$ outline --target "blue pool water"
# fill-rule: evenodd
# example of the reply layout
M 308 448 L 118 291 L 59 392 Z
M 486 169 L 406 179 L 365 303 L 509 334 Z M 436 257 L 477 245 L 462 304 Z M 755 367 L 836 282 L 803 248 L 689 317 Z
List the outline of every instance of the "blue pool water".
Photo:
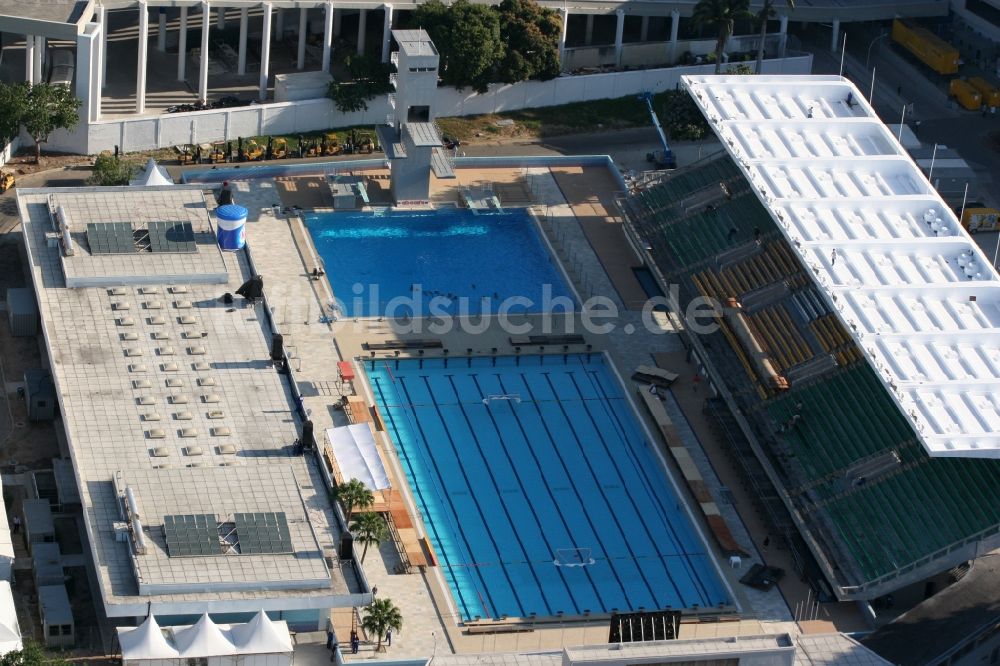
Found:
M 486 617 L 598 613 L 620 610 L 707 607 L 730 602 L 728 593 L 628 403 L 600 355 L 583 355 L 364 361 L 378 405 L 395 442 L 437 556 L 463 619 Z M 555 566 L 557 558 L 562 564 L 593 558 L 593 563 L 583 567 Z M 488 399 L 502 394 L 511 399 Z
M 509 312 L 538 312 L 564 309 L 544 306 L 545 293 L 566 299 L 566 309 L 575 309 L 571 294 L 528 213 L 521 209 L 477 215 L 465 209 L 443 209 L 432 211 L 413 211 L 313 213 L 304 217 L 318 253 L 324 261 L 330 283 L 347 316 L 460 314 L 459 299 L 466 298 L 469 305 L 462 311 L 474 315 L 497 312 L 503 299 L 522 296 L 532 303 L 514 303 Z M 401 303 L 394 312 L 385 312 L 392 298 L 411 299 L 414 284 L 423 289 L 415 304 Z M 356 284 L 364 285 L 359 297 Z

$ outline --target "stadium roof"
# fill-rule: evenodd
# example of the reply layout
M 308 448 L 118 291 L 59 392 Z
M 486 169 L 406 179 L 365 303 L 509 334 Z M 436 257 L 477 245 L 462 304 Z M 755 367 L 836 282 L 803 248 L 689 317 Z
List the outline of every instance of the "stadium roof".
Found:
M 837 76 L 685 76 L 682 81 L 806 268 L 831 309 L 836 312 L 932 456 L 1000 457 L 1000 280 L 988 259 L 853 84 Z

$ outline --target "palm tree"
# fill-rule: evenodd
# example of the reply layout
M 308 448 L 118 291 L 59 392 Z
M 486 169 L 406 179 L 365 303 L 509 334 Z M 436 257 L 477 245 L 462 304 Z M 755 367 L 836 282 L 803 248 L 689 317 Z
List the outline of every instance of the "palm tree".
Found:
M 388 536 L 388 530 L 383 519 L 379 514 L 372 512 L 365 512 L 358 515 L 355 521 L 350 524 L 350 530 L 354 536 L 354 539 L 364 545 L 361 561 L 363 563 L 369 547 L 371 545 L 378 547 L 380 543 L 386 540 Z
M 752 16 L 749 10 L 749 0 L 698 0 L 692 15 L 692 23 L 697 27 L 716 27 L 718 31 L 715 53 L 716 60 L 715 67 L 715 74 L 721 73 L 722 59 L 726 44 L 733 33 L 734 25 L 736 20 L 747 18 Z
M 365 610 L 365 614 L 360 624 L 368 634 L 377 636 L 376 652 L 381 650 L 383 639 L 389 630 L 401 631 L 403 622 L 400 610 L 393 604 L 389 598 L 382 598 L 374 600 Z
M 334 492 L 335 497 L 340 501 L 344 509 L 346 521 L 349 525 L 353 516 L 355 509 L 366 509 L 374 504 L 374 494 L 359 480 L 354 478 L 335 487 Z
M 770 19 L 774 18 L 775 14 L 774 6 L 776 0 L 763 0 L 763 5 L 756 18 L 760 23 L 761 28 L 760 41 L 756 65 L 756 73 L 760 75 L 762 68 L 762 64 L 764 59 L 767 24 Z M 785 0 L 786 3 L 790 10 L 794 11 L 795 7 L 795 0 Z

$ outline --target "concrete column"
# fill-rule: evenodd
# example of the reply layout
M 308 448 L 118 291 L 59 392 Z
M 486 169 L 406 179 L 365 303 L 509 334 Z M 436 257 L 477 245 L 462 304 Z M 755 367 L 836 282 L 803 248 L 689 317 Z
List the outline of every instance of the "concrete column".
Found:
M 247 39 L 248 33 L 248 8 L 245 7 L 241 9 L 240 20 L 240 29 L 238 51 L 238 75 L 242 76 L 246 74 Z
M 102 72 L 101 81 L 102 79 L 102 86 L 106 85 L 107 79 L 108 47 L 107 49 L 108 33 L 108 10 L 102 5 L 98 7 L 98 15 L 102 25 L 102 44 L 101 48 L 102 60 L 101 64 Z
M 35 82 L 34 73 L 34 63 L 35 37 L 32 35 L 25 35 L 25 82 L 32 84 Z
M 393 6 L 390 4 L 384 4 L 384 21 L 382 43 L 382 47 L 381 62 L 388 63 L 390 58 L 392 22 L 393 14 Z
M 787 39 L 788 16 L 783 14 L 780 18 L 780 33 L 779 56 L 783 58 L 785 54 Z
M 569 12 L 567 8 L 562 8 L 560 12 L 562 24 L 561 27 L 559 43 L 559 55 L 561 69 L 565 64 L 565 57 Z
M 334 9 L 333 27 L 333 31 L 334 37 L 338 38 L 342 36 L 341 35 L 342 9 Z
M 305 68 L 306 39 L 308 28 L 308 9 L 304 6 L 299 8 L 298 44 L 297 57 L 297 69 L 301 71 Z
M 264 102 L 267 98 L 270 42 L 272 17 L 272 5 L 264 2 L 263 7 L 262 32 L 259 95 L 259 100 Z
M 76 39 L 75 94 L 82 102 L 80 113 L 82 121 L 88 122 L 94 118 L 94 98 L 99 96 L 99 86 L 95 95 L 94 77 L 95 65 L 95 58 L 98 54 L 100 42 L 100 27 L 96 22 L 85 25 L 83 33 L 78 34 Z
M 92 105 L 92 120 L 96 121 L 100 119 L 101 112 L 103 81 L 103 64 L 106 54 L 104 46 L 104 22 L 102 19 L 102 14 L 105 10 L 104 6 L 99 6 L 95 18 L 97 25 L 97 36 L 94 47 L 96 52 L 92 60 L 92 88 L 93 92 Z
M 208 2 L 202 3 L 202 19 L 201 50 L 199 66 L 199 99 L 207 102 L 208 84 L 209 44 L 209 37 L 211 25 L 211 17 L 210 6 Z
M 359 20 L 357 42 L 357 55 L 363 55 L 365 51 L 366 25 L 367 21 L 367 10 L 362 8 L 363 9 L 359 9 Z
M 585 36 L 584 43 L 588 46 L 592 44 L 594 24 L 595 18 L 593 14 L 588 14 L 586 17 Z
M 217 10 L 217 20 L 216 27 L 220 30 L 224 30 L 226 25 L 226 7 L 218 7 Z
M 283 40 L 284 30 L 284 11 L 281 7 L 276 10 L 276 24 L 275 26 L 276 36 L 279 41 Z
M 35 36 L 35 43 L 33 55 L 34 65 L 33 63 L 34 75 L 34 83 L 39 83 L 44 82 L 44 65 L 45 59 L 46 41 L 45 37 L 39 36 Z
M 336 14 L 336 10 L 331 2 L 327 2 L 325 6 L 324 23 L 323 50 L 322 71 L 329 74 L 332 54 L 332 47 L 334 28 L 334 18 Z
M 161 7 L 158 10 L 158 24 L 157 49 L 161 53 L 166 51 L 166 40 L 167 18 L 165 8 Z
M 840 23 L 840 19 L 834 19 L 832 23 L 831 45 L 830 48 L 831 52 L 837 52 L 839 49 Z
M 650 16 L 645 15 L 641 17 L 640 37 L 640 41 L 644 42 L 648 41 L 649 26 L 650 20 Z
M 669 62 L 672 66 L 676 61 L 677 55 L 678 37 L 680 14 L 678 10 L 671 10 L 671 26 L 669 48 Z
M 187 43 L 188 19 L 188 6 L 180 6 L 180 15 L 178 45 L 177 80 L 183 82 L 186 78 L 186 65 Z
M 145 110 L 145 95 L 147 64 L 148 32 L 148 25 L 149 21 L 147 4 L 144 2 L 140 2 L 138 8 L 139 16 L 138 39 L 137 77 L 136 94 L 136 114 L 142 114 Z
M 616 66 L 620 67 L 622 58 L 624 22 L 625 15 L 624 10 L 618 9 L 616 12 L 617 24 L 616 22 L 615 45 L 615 58 Z

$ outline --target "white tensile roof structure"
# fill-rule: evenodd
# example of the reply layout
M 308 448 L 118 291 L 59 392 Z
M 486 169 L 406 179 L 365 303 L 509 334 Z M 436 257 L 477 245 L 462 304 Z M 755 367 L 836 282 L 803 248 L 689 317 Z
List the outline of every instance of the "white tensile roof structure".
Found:
M 23 645 L 10 583 L 3 579 L 0 583 L 0 657 L 9 652 L 22 649 Z
M 810 274 L 829 306 L 840 318 L 932 456 L 1000 458 L 1000 281 L 990 262 L 854 85 L 838 76 L 684 76 L 682 81 Z
M 134 628 L 118 627 L 119 641 L 123 662 L 189 659 L 215 657 L 242 657 L 248 655 L 291 655 L 294 649 L 286 622 L 272 620 L 261 610 L 246 624 L 218 625 L 205 613 L 195 625 L 170 628 L 165 632 L 151 614 L 142 624 Z
M 153 158 L 149 158 L 143 171 L 138 174 L 136 178 L 132 179 L 129 184 L 133 186 L 150 186 L 173 185 L 174 183 L 169 174 L 165 168 L 157 164 Z
M 128 660 L 141 660 L 174 659 L 179 658 L 179 650 L 169 643 L 153 615 L 149 615 L 143 623 L 135 628 L 119 628 L 119 641 L 123 659 Z

